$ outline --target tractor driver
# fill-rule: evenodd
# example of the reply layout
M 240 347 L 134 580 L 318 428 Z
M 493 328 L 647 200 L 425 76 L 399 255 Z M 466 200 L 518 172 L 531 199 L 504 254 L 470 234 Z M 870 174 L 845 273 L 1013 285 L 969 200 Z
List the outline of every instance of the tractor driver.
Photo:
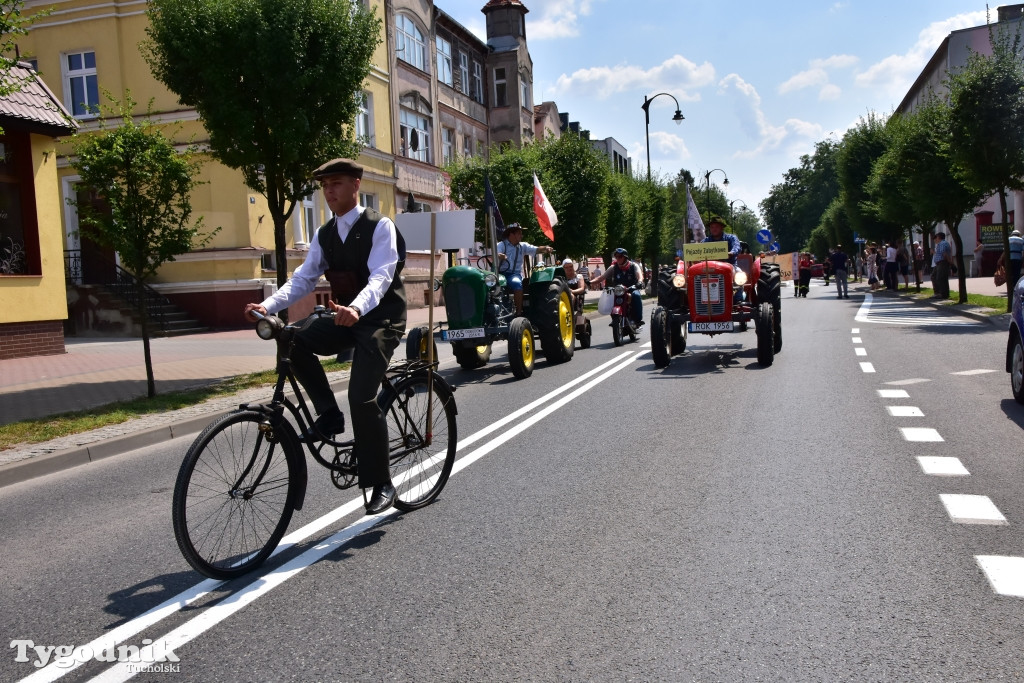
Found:
M 708 228 L 711 233 L 703 239 L 702 242 L 708 242 L 723 241 L 727 242 L 729 255 L 727 260 L 734 265 L 736 264 L 736 255 L 741 251 L 741 244 L 736 235 L 724 232 L 725 224 L 723 219 L 719 216 L 713 216 L 710 220 Z
M 521 226 L 517 223 L 510 223 L 504 231 L 502 241 L 497 245 L 498 273 L 505 276 L 508 289 L 512 291 L 517 315 L 521 316 L 523 312 L 523 293 L 522 272 L 524 256 L 535 254 L 539 252 L 549 254 L 554 250 L 549 246 L 535 246 L 521 241 L 523 233 Z
M 614 251 L 612 259 L 613 263 L 603 273 L 592 280 L 593 285 L 611 280 L 611 285 L 622 285 L 628 288 L 637 285 L 642 289 L 644 281 L 638 264 L 630 260 L 627 251 L 623 248 L 618 248 Z M 644 324 L 642 313 L 642 301 L 640 292 L 636 290 L 631 292 L 631 317 L 637 327 Z

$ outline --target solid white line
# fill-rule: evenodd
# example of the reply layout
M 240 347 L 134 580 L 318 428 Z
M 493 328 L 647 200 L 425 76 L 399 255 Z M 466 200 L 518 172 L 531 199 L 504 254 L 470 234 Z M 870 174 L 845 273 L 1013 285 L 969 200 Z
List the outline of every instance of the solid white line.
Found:
M 95 652 L 125 641 L 205 596 L 225 582 L 212 579 L 205 579 L 191 588 L 169 599 L 87 644 Z M 456 448 L 457 452 L 494 431 L 528 413 L 605 369 L 630 356 L 632 352 L 626 352 L 615 357 L 505 417 L 459 442 Z M 320 517 L 287 534 L 271 556 L 275 556 L 316 533 L 361 509 L 363 505 L 361 498 L 357 497 Z M 53 681 L 78 668 L 84 662 L 76 662 L 64 667 L 57 667 L 52 663 L 23 680 L 32 682 Z
M 874 373 L 875 371 L 872 363 L 868 362 L 861 362 L 860 365 L 862 372 L 867 373 Z
M 934 476 L 967 476 L 971 475 L 958 458 L 954 457 L 920 456 L 917 459 L 922 470 L 926 474 Z
M 894 417 L 923 417 L 924 415 L 920 408 L 911 406 L 887 406 L 887 409 L 890 415 Z
M 932 428 L 900 428 L 905 440 L 915 442 L 943 442 L 944 440 L 936 430 Z
M 878 391 L 880 398 L 890 398 L 894 399 L 901 398 L 909 398 L 909 394 L 904 390 L 888 390 L 882 389 Z
M 981 495 L 953 494 L 940 494 L 940 498 L 953 522 L 966 524 L 1004 525 L 1008 523 L 1006 519 L 994 504 L 989 497 Z
M 275 587 L 297 574 L 358 534 L 393 515 L 396 511 L 392 510 L 387 513 L 373 517 L 366 516 L 271 572 L 261 575 L 259 581 L 255 581 L 176 629 L 160 639 L 154 639 L 153 647 L 156 657 L 183 645 Z M 494 440 L 457 460 L 451 474 L 455 474 L 614 374 L 630 365 L 647 352 L 622 354 L 565 385 L 563 389 L 574 386 L 620 360 L 625 360 L 590 382 L 513 427 Z M 136 672 L 129 672 L 127 663 L 119 663 L 96 678 L 103 681 L 124 681 L 133 677 Z M 336 519 L 342 508 L 359 506 L 362 502 L 357 499 L 322 517 Z M 458 445 L 459 449 L 481 437 L 475 434 Z M 561 388 L 531 405 L 541 403 L 562 392 Z M 67 672 L 68 668 L 56 670 L 53 680 Z M 301 528 L 307 530 L 315 526 L 320 519 Z M 484 430 L 488 433 L 494 430 L 490 427 Z M 212 582 L 215 586 L 221 582 Z
M 999 556 L 991 555 L 980 555 L 975 558 L 993 589 L 998 594 L 1024 598 L 1024 557 Z

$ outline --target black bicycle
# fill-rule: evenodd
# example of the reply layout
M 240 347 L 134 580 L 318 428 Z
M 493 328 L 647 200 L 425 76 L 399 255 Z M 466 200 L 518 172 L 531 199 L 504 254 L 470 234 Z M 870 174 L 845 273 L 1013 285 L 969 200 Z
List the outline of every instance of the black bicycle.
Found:
M 261 565 L 274 551 L 284 534 L 294 511 L 303 507 L 308 475 L 302 444 L 317 462 L 330 470 L 333 484 L 342 490 L 357 483 L 353 440 L 337 441 L 323 434 L 301 439 L 314 422 L 294 375 L 290 359 L 295 333 L 318 317 L 334 315 L 318 306 L 311 317 L 289 326 L 274 316 L 261 316 L 255 328 L 261 338 L 278 342 L 277 380 L 270 403 L 245 404 L 207 426 L 189 448 L 177 476 L 172 505 L 173 528 L 181 553 L 193 568 L 212 579 L 232 579 Z M 450 475 L 455 457 L 457 437 L 455 390 L 436 372 L 437 362 L 415 360 L 392 363 L 385 376 L 377 400 L 387 419 L 390 443 L 390 475 L 397 492 L 395 508 L 407 512 L 427 505 L 439 495 Z M 295 395 L 295 402 L 285 395 L 286 381 Z

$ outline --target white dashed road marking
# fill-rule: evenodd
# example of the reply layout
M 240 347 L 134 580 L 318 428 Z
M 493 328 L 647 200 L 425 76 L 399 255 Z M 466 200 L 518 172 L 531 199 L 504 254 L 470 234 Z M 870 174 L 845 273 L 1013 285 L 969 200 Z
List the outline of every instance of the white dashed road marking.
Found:
M 860 365 L 861 368 L 864 373 L 874 373 L 875 370 L 872 363 L 868 362 L 861 362 Z
M 909 398 L 909 394 L 904 390 L 878 390 L 879 396 L 882 398 L 898 399 L 899 398 Z
M 976 369 L 972 370 L 957 372 L 949 373 L 953 375 L 966 376 L 970 376 L 995 372 L 995 370 L 991 369 Z
M 917 407 L 909 406 L 887 406 L 890 415 L 894 417 L 923 417 L 924 415 L 922 411 Z
M 912 378 L 914 379 L 899 380 L 886 382 L 885 384 L 895 386 L 911 385 L 915 384 L 929 382 L 933 380 L 921 378 Z
M 865 348 L 861 347 L 855 347 L 855 355 L 858 356 L 866 356 L 867 352 Z
M 932 428 L 901 428 L 905 440 L 916 442 L 941 442 L 945 440 L 939 435 L 938 431 Z
M 852 343 L 857 344 L 862 344 L 862 338 L 860 337 L 852 337 Z
M 952 521 L 964 524 L 976 524 L 1003 525 L 1007 524 L 1007 520 L 987 496 L 979 495 L 953 494 L 939 494 L 941 499 Z
M 999 594 L 1017 597 L 1024 597 L 1024 557 L 1017 557 L 986 555 L 980 555 L 975 558 L 995 592 Z
M 920 456 L 917 459 L 924 473 L 933 476 L 969 476 L 970 474 L 958 458 L 954 457 Z

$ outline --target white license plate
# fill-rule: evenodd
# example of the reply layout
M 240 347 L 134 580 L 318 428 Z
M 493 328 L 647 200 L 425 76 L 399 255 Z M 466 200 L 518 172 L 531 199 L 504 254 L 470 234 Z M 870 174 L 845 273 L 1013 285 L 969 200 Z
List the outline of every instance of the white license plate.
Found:
M 455 330 L 446 330 L 442 332 L 442 337 L 443 341 L 459 340 L 466 339 L 481 338 L 485 336 L 485 330 L 482 328 L 471 328 Z
M 713 332 L 730 332 L 734 329 L 732 320 L 724 322 L 688 322 L 688 331 L 700 333 Z

